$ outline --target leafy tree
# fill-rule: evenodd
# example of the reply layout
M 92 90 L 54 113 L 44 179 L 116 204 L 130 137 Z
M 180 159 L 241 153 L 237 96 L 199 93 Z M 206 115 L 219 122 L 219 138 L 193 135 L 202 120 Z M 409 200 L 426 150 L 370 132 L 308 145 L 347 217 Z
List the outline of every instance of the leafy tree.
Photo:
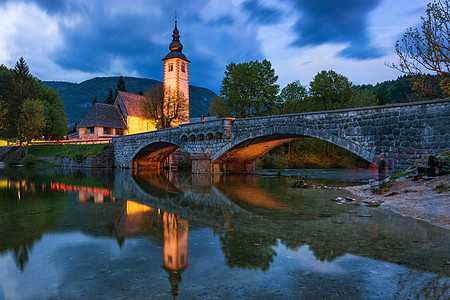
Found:
M 309 109 L 313 111 L 324 110 L 330 110 L 350 107 L 351 102 L 353 95 L 352 85 L 348 78 L 331 70 L 327 71 L 323 71 L 317 74 L 310 83 L 309 96 Z
M 114 104 L 115 97 L 114 96 L 111 88 L 110 87 L 108 95 L 104 102 L 104 103 L 109 104 Z M 117 95 L 117 92 L 116 93 Z
M 450 77 L 449 79 L 450 68 L 450 0 L 437 0 L 428 4 L 425 16 L 421 16 L 422 22 L 420 29 L 416 28 L 409 28 L 404 35 L 402 39 L 396 42 L 395 50 L 399 58 L 399 62 L 388 65 L 412 77 L 414 86 L 416 90 L 433 98 L 439 98 L 443 95 L 433 87 L 436 85 L 432 82 L 439 82 L 443 93 L 450 97 Z M 436 73 L 438 77 L 428 75 L 426 72 Z
M 26 99 L 22 105 L 21 109 L 21 113 L 19 119 L 19 125 L 21 134 L 20 139 L 26 141 L 27 145 L 26 150 L 26 156 L 28 153 L 28 145 L 32 140 L 41 136 L 46 124 L 44 116 L 44 108 L 43 104 L 39 101 L 34 99 Z
M 97 96 L 95 96 L 92 102 L 92 106 L 93 105 L 98 102 Z
M 307 96 L 307 92 L 306 88 L 301 85 L 300 81 L 296 80 L 283 88 L 280 94 L 277 98 L 277 105 L 275 106 L 274 113 L 277 114 L 281 114 L 298 113 L 306 111 L 305 104 L 305 100 Z
M 350 104 L 350 107 L 364 107 L 378 105 L 378 102 L 376 96 L 371 88 L 367 86 L 363 85 L 364 86 L 354 86 L 353 89 L 354 93 Z
M 44 136 L 48 139 L 60 138 L 67 135 L 67 128 L 68 124 L 66 116 L 64 110 L 64 105 L 62 102 L 58 93 L 55 89 L 44 86 L 40 80 L 36 80 L 35 83 L 36 89 L 38 93 L 38 98 L 42 103 L 44 107 L 44 116 L 46 123 L 43 133 Z
M 279 77 L 275 75 L 275 71 L 267 59 L 262 61 L 254 61 L 236 64 L 231 62 L 226 68 L 225 73 L 220 90 L 220 95 L 224 98 L 220 100 L 216 98 L 216 102 L 210 108 L 210 113 L 220 115 L 225 113 L 229 116 L 238 118 L 265 115 L 270 113 L 274 104 L 277 95 L 280 87 L 275 83 Z M 216 103 L 221 103 L 224 107 L 220 107 Z
M 215 96 L 212 100 L 208 109 L 208 114 L 213 115 L 214 115 L 219 118 L 221 118 L 229 116 L 233 116 L 232 107 L 229 106 L 225 98 L 219 96 Z
M 4 118 L 5 128 L 5 136 L 10 139 L 18 139 L 20 143 L 20 157 L 22 154 L 22 146 L 24 133 L 23 128 L 20 124 L 21 109 L 26 99 L 36 99 L 37 95 L 35 87 L 35 81 L 32 75 L 30 74 L 28 66 L 23 58 L 21 57 L 12 71 L 12 79 L 8 98 L 6 98 L 6 108 L 8 111 Z
M 156 128 L 160 129 L 165 128 L 169 128 L 175 126 L 180 122 L 181 112 L 187 109 L 185 106 L 186 101 L 182 94 L 178 95 L 171 90 L 164 91 L 163 85 L 160 82 L 157 86 L 149 90 L 145 95 L 144 99 L 140 102 L 140 106 L 139 108 L 144 118 L 146 118 L 154 121 Z

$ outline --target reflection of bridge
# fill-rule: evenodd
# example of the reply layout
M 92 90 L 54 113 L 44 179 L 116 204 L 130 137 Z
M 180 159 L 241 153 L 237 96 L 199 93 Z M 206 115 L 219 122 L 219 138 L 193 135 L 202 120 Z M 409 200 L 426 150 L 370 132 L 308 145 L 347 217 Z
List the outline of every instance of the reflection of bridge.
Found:
M 187 124 L 183 124 L 179 127 L 138 134 L 119 137 L 113 139 L 116 167 L 161 170 L 163 160 L 179 147 L 190 153 L 193 173 L 229 172 L 242 173 L 253 173 L 256 159 L 273 148 L 286 142 L 304 137 L 314 137 L 335 144 L 352 152 L 370 162 L 376 162 L 378 154 L 384 153 L 391 160 L 395 168 L 401 168 L 412 161 L 449 149 L 450 113 L 449 99 L 333 111 L 238 119 L 223 119 Z
M 234 180 L 224 182 L 205 175 L 193 175 L 190 182 L 175 179 L 171 182 L 183 182 L 182 185 L 172 184 L 179 191 L 162 196 L 152 190 L 152 181 L 163 182 L 160 176 L 144 178 L 148 185 L 143 184 L 143 178 L 132 180 L 126 172 L 117 171 L 115 181 L 120 183 L 112 191 L 115 197 L 132 200 L 176 215 L 190 223 L 211 227 L 217 232 L 236 231 L 260 236 L 277 238 L 291 245 L 301 246 L 305 244 L 309 245 L 319 259 L 331 260 L 347 253 L 406 265 L 410 267 L 436 273 L 448 272 L 448 267 L 442 266 L 440 261 L 450 245 L 448 238 L 435 228 L 431 228 L 422 222 L 409 218 L 400 217 L 389 211 L 351 206 L 353 212 L 349 213 L 349 207 L 336 206 L 329 215 L 308 215 L 302 205 L 290 207 L 267 194 L 264 201 L 257 203 L 253 200 L 256 192 L 260 195 L 268 193 L 250 180 Z M 245 186 L 249 187 L 254 192 L 246 193 L 235 193 Z M 245 202 L 245 205 L 237 205 Z

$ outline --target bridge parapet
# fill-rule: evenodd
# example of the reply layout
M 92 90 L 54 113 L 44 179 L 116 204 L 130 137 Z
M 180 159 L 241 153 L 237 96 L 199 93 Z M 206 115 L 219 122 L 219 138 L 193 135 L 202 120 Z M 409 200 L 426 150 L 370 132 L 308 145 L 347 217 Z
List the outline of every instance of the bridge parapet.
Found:
M 178 148 L 182 148 L 192 155 L 194 173 L 215 172 L 253 172 L 254 161 L 272 148 L 292 140 L 304 137 L 314 137 L 334 144 L 346 149 L 371 162 L 376 162 L 380 153 L 389 159 L 392 168 L 402 168 L 428 156 L 437 153 L 450 150 L 450 99 L 436 100 L 401 104 L 307 113 L 237 119 L 228 118 L 194 123 L 182 124 L 179 127 L 114 138 L 113 143 L 115 151 L 115 166 L 129 168 L 136 160 L 145 165 L 145 161 L 154 161 L 147 166 L 159 166 L 157 162 L 161 160 Z

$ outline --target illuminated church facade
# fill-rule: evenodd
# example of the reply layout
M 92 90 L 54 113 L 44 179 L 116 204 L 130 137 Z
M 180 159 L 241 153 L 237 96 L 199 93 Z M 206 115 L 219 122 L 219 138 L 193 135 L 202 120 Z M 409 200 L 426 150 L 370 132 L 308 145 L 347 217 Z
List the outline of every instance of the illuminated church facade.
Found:
M 82 120 L 77 124 L 78 136 L 81 139 L 89 139 L 108 138 L 116 136 L 140 133 L 156 130 L 155 122 L 144 117 L 140 109 L 140 104 L 145 98 L 141 95 L 118 91 L 113 104 L 97 103 L 93 104 Z M 179 103 L 178 119 L 174 123 L 175 126 L 179 124 L 189 122 L 189 64 L 190 62 L 182 52 L 183 47 L 180 41 L 179 31 L 177 27 L 177 22 L 176 20 L 171 43 L 169 46 L 170 52 L 162 59 L 164 63 L 163 79 L 164 97 L 168 102 L 169 97 L 169 93 L 174 93 L 182 103 Z

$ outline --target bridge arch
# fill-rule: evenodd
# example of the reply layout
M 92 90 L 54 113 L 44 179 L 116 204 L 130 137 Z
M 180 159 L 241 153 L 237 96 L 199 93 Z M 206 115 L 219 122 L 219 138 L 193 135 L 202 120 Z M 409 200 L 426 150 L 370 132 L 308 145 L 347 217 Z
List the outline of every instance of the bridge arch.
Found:
M 369 162 L 376 162 L 376 155 L 349 141 L 326 131 L 311 130 L 300 126 L 291 127 L 278 130 L 271 128 L 267 128 L 258 131 L 258 133 L 250 136 L 246 135 L 235 136 L 234 140 L 221 148 L 212 157 L 212 163 L 219 166 L 221 172 L 234 171 L 241 172 L 249 172 L 252 164 L 260 157 L 272 149 L 280 145 L 288 142 L 306 137 L 312 137 L 329 142 L 347 150 L 359 156 Z M 229 165 L 226 167 L 222 166 Z
M 174 152 L 179 149 L 183 149 L 188 152 L 192 154 L 192 150 L 189 147 L 183 146 L 178 143 L 173 141 L 155 140 L 151 140 L 145 143 L 144 143 L 137 148 L 134 152 L 131 157 L 130 163 L 130 167 L 134 169 L 144 169 L 153 170 L 157 171 L 162 169 L 164 161 Z

